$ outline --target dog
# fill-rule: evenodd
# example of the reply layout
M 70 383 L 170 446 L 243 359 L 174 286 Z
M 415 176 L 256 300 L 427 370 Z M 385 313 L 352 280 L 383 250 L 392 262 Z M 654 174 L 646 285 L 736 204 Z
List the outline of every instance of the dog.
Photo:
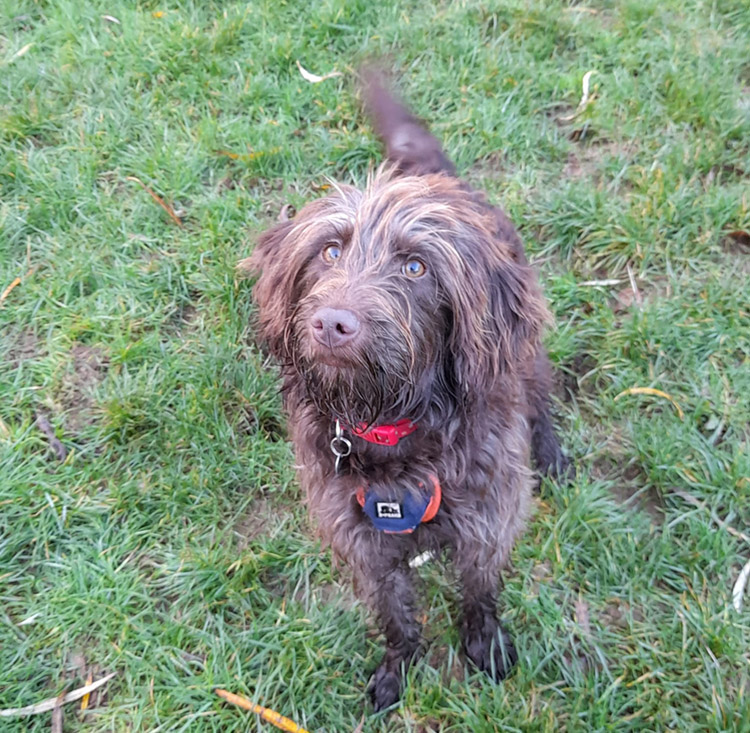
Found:
M 540 337 L 550 316 L 519 236 L 506 215 L 460 179 L 437 139 L 389 90 L 377 74 L 367 73 L 363 87 L 366 108 L 385 147 L 386 161 L 363 189 L 337 184 L 329 195 L 309 203 L 294 217 L 264 232 L 243 268 L 257 277 L 253 292 L 258 308 L 258 334 L 279 363 L 289 432 L 310 514 L 323 539 L 351 569 L 356 590 L 376 614 L 386 642 L 385 653 L 368 686 L 375 711 L 386 709 L 400 700 L 406 670 L 421 650 L 421 631 L 416 615 L 414 571 L 408 562 L 420 552 L 447 552 L 455 565 L 462 590 L 461 638 L 465 657 L 495 680 L 503 680 L 518 659 L 510 636 L 497 619 L 500 574 L 529 513 L 534 478 L 529 466 L 531 453 L 539 473 L 557 475 L 568 468 L 552 424 L 549 406 L 551 371 Z

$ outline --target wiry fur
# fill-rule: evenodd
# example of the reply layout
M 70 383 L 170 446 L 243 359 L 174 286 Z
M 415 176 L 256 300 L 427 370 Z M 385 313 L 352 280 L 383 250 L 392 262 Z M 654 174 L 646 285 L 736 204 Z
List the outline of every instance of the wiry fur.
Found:
M 377 710 L 393 704 L 399 698 L 404 670 L 419 649 L 420 629 L 415 616 L 414 581 L 407 561 L 424 548 L 450 548 L 463 587 L 463 648 L 474 665 L 501 679 L 516 660 L 513 645 L 497 620 L 496 605 L 500 573 L 528 515 L 532 481 L 529 465 L 530 446 L 541 471 L 556 471 L 564 461 L 550 422 L 548 409 L 549 367 L 539 339 L 548 316 L 533 270 L 527 264 L 520 241 L 508 219 L 458 179 L 436 139 L 372 78 L 367 88 L 369 109 L 386 144 L 388 162 L 362 190 L 339 185 L 330 196 L 308 203 L 296 217 L 263 233 L 248 266 L 259 275 L 254 293 L 259 307 L 259 332 L 281 364 L 286 408 L 302 486 L 321 535 L 352 569 L 359 592 L 377 613 L 386 638 L 386 653 L 373 678 L 370 690 Z M 436 518 L 408 535 L 388 535 L 375 529 L 354 498 L 358 487 L 370 484 L 391 497 L 411 490 L 431 475 L 438 476 L 444 498 Z M 346 425 L 391 423 L 406 417 L 418 423 L 418 430 L 392 447 L 374 445 L 349 435 L 354 448 L 337 476 L 329 444 L 337 417 Z M 362 325 L 361 337 L 332 356 L 311 337 L 311 317 L 320 307 L 347 308 L 356 314 Z M 401 272 L 405 259 L 416 257 L 427 265 L 426 276 L 412 281 Z M 329 242 L 339 243 L 344 254 L 334 265 L 325 262 L 320 253 Z

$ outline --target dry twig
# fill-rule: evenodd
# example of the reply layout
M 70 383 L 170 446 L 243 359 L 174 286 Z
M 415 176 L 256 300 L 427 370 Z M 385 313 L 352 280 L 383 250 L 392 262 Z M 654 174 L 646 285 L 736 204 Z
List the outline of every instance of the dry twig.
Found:
M 22 277 L 16 277 L 5 289 L 0 296 L 0 307 L 15 288 L 22 283 Z M 23 277 L 24 280 L 29 277 L 35 272 L 36 266 L 30 268 Z
M 21 284 L 21 277 L 16 277 L 5 289 L 0 296 L 0 304 L 4 302 L 5 300 L 15 287 Z
M 634 274 L 629 264 L 627 266 L 627 271 L 631 287 L 633 293 L 633 297 L 636 303 L 640 305 L 642 301 L 642 298 L 636 282 Z
M 52 711 L 51 722 L 51 733 L 63 733 L 63 716 L 62 695 L 57 698 L 58 703 Z
M 183 223 L 172 208 L 159 196 L 138 178 L 134 176 L 127 176 L 125 180 L 133 181 L 139 184 L 152 198 L 170 217 L 180 228 L 184 227 Z
M 90 700 L 90 693 L 86 693 L 83 697 L 81 701 L 80 710 L 84 711 L 88 708 Z M 89 671 L 87 677 L 86 683 L 89 685 L 93 682 L 93 675 L 92 671 Z
M 67 450 L 61 441 L 56 436 L 54 430 L 49 421 L 42 413 L 36 413 L 36 425 L 41 432 L 46 436 L 52 449 L 60 462 L 65 461 L 67 455 Z
M 289 733 L 310 733 L 299 726 L 292 720 L 274 711 L 259 705 L 244 697 L 216 687 L 215 693 L 227 701 L 246 710 L 256 713 L 264 720 Z

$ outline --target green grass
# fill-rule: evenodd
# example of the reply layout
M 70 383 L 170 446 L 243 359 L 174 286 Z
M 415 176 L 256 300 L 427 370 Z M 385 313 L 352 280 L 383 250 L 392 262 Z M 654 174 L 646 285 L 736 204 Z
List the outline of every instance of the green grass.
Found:
M 363 715 L 365 683 L 381 652 L 374 629 L 308 528 L 284 435 L 276 378 L 253 343 L 250 283 L 236 279 L 234 266 L 284 203 L 299 204 L 318 194 L 327 177 L 361 183 L 380 152 L 357 102 L 351 73 L 364 59 L 384 57 L 419 114 L 430 121 L 464 175 L 510 212 L 536 261 L 558 325 L 547 341 L 560 376 L 558 422 L 579 474 L 570 488 L 546 484 L 507 581 L 503 614 L 517 638 L 521 664 L 499 687 L 465 670 L 458 657 L 453 585 L 438 566 L 424 570 L 430 654 L 414 668 L 402 706 L 389 717 L 366 718 L 366 731 L 750 731 L 750 597 L 741 615 L 731 609 L 731 589 L 750 547 L 710 521 L 711 511 L 742 532 L 750 523 L 750 255 L 726 232 L 750 229 L 750 8 L 744 0 L 593 0 L 582 6 L 557 0 L 436 2 L 165 2 L 0 0 L 0 290 L 21 277 L 0 310 L 0 708 L 26 706 L 114 670 L 117 674 L 85 715 L 66 705 L 65 731 L 256 731 L 256 719 L 213 698 L 214 685 L 241 692 L 317 731 L 352 731 Z M 34 420 L 45 414 L 70 453 L 58 463 Z M 136 176 L 184 215 L 180 229 L 129 176 Z M 7 732 L 50 730 L 47 715 L 0 722 Z M 338 68 L 345 76 L 311 86 L 297 72 L 297 60 L 316 74 Z M 584 73 L 592 68 L 593 99 L 574 119 Z M 671 395 L 685 416 L 663 397 L 620 393 L 632 387 L 654 387 Z M 633 303 L 628 268 L 642 298 Z M 675 488 L 705 503 L 695 508 Z

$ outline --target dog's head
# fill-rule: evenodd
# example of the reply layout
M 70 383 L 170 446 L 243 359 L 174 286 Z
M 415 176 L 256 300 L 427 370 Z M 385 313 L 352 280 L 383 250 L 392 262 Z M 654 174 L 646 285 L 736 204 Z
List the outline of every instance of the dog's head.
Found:
M 513 248 L 503 237 L 493 212 L 455 179 L 442 175 L 396 177 L 383 170 L 363 191 L 343 186 L 330 195 L 306 205 L 293 220 L 279 224 L 263 234 L 245 268 L 259 274 L 254 292 L 259 308 L 260 332 L 274 354 L 304 379 L 309 398 L 324 412 L 353 424 L 405 418 L 438 422 L 484 398 L 500 375 L 519 370 L 536 351 L 546 311 L 530 267 L 513 258 Z

